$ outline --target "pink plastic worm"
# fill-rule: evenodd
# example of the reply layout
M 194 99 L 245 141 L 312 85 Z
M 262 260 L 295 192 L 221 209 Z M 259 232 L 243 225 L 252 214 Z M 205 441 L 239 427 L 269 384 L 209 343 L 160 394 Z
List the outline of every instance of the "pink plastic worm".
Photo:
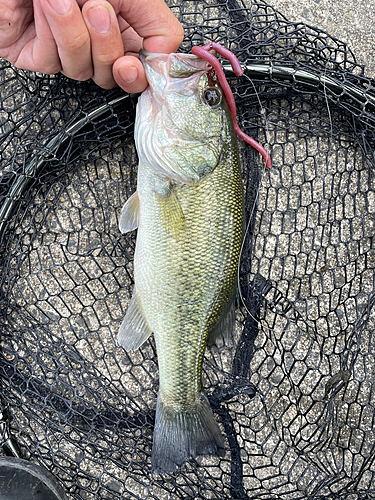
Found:
M 256 141 L 241 130 L 237 122 L 236 104 L 230 87 L 227 81 L 221 65 L 218 59 L 212 54 L 209 51 L 213 49 L 229 61 L 237 77 L 243 74 L 243 70 L 236 56 L 229 50 L 215 42 L 211 42 L 202 47 L 194 46 L 192 49 L 192 53 L 204 59 L 211 64 L 217 76 L 225 96 L 232 119 L 235 131 L 238 136 L 257 150 L 261 154 L 265 161 L 266 167 L 271 168 L 272 164 L 270 156 L 263 146 Z

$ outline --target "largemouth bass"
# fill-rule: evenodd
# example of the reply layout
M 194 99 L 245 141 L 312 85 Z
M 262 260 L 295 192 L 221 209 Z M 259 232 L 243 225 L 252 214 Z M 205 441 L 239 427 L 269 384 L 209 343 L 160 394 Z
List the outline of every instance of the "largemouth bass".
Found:
M 120 230 L 124 233 L 138 228 L 134 265 L 135 286 L 132 299 L 119 332 L 119 342 L 127 351 L 138 348 L 154 333 L 157 351 L 160 381 L 152 450 L 152 468 L 158 472 L 170 472 L 191 458 L 201 454 L 224 455 L 224 441 L 202 386 L 202 363 L 207 342 L 229 337 L 234 325 L 238 266 L 243 235 L 244 221 L 243 189 L 238 159 L 237 141 L 228 107 L 219 85 L 211 76 L 211 67 L 204 59 L 190 54 L 153 54 L 143 51 L 140 55 L 150 87 L 139 97 L 135 129 L 135 140 L 139 158 L 137 190 L 126 203 L 121 213 Z

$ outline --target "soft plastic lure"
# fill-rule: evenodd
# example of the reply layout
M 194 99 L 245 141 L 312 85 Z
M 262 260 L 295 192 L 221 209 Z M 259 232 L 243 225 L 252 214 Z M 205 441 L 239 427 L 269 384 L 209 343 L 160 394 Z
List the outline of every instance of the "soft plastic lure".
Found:
M 236 104 L 230 87 L 225 76 L 223 69 L 218 59 L 209 51 L 214 50 L 219 54 L 229 61 L 236 76 L 240 76 L 243 74 L 243 70 L 237 57 L 229 50 L 215 42 L 210 42 L 202 47 L 194 46 L 192 49 L 192 53 L 206 60 L 210 64 L 211 64 L 215 72 L 224 93 L 233 122 L 234 129 L 238 137 L 239 137 L 258 151 L 264 159 L 267 167 L 271 169 L 272 165 L 270 156 L 263 146 L 256 141 L 241 130 L 237 122 Z

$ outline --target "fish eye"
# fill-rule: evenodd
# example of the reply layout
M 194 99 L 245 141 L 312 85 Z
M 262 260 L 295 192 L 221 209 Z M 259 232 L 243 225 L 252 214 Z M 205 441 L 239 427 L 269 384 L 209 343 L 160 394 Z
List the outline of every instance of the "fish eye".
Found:
M 204 89 L 203 94 L 203 101 L 210 107 L 214 109 L 215 109 L 220 106 L 220 105 L 222 101 L 222 93 L 220 89 L 216 87 L 208 87 Z

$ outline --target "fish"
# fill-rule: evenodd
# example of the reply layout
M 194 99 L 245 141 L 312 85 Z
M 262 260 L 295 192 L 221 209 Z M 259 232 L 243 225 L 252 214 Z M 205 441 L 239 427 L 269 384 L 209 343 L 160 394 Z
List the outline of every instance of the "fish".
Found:
M 236 136 L 225 96 L 207 61 L 193 54 L 154 54 L 141 49 L 140 58 L 145 70 L 149 86 L 140 96 L 137 105 L 134 137 L 139 160 L 136 192 L 126 201 L 121 213 L 119 227 L 122 234 L 138 229 L 134 257 L 134 291 L 118 334 L 118 341 L 127 352 L 138 349 L 154 333 L 159 371 L 159 390 L 157 399 L 151 463 L 154 473 L 171 473 L 190 459 L 202 455 L 225 456 L 225 442 L 202 385 L 202 364 L 207 343 L 229 343 L 234 327 L 236 302 L 238 291 L 238 268 L 244 233 L 244 195 Z

